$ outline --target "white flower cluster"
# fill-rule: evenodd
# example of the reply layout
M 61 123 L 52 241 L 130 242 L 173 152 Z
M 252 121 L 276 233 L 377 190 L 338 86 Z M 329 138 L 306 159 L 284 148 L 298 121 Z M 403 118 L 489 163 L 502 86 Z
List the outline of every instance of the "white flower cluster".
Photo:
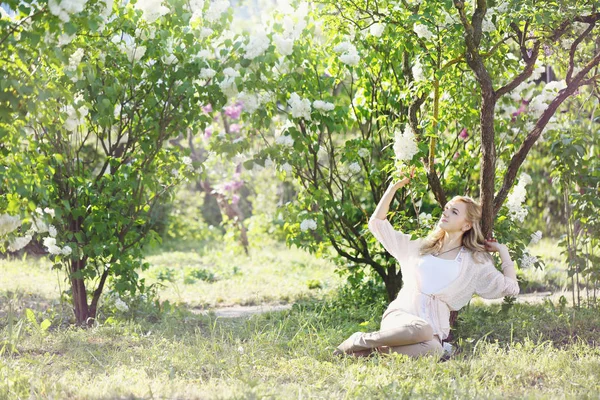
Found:
M 216 71 L 210 68 L 202 68 L 200 72 L 200 78 L 203 79 L 209 79 L 213 78 L 216 74 Z
M 237 86 L 235 82 L 235 78 L 240 76 L 240 73 L 234 69 L 230 67 L 223 70 L 225 77 L 219 84 L 219 86 L 224 95 L 229 98 L 237 95 L 238 91 Z
M 229 0 L 216 0 L 210 4 L 209 8 L 205 14 L 205 19 L 209 22 L 213 22 L 220 18 L 223 13 L 229 9 L 230 5 Z
M 316 230 L 317 228 L 317 224 L 315 220 L 311 219 L 306 219 L 301 222 L 300 227 L 301 231 L 306 231 L 310 229 L 311 230 Z
M 238 99 L 243 105 L 243 111 L 249 114 L 253 113 L 264 104 L 268 103 L 272 97 L 272 93 L 264 91 L 254 94 L 243 91 L 239 93 Z
M 418 147 L 416 142 L 414 133 L 411 127 L 407 123 L 405 129 L 403 133 L 398 129 L 396 129 L 395 136 L 394 150 L 396 157 L 399 161 L 410 161 L 413 157 L 418 151 Z
M 32 235 L 30 234 L 26 234 L 25 236 L 21 237 L 17 237 L 10 240 L 8 248 L 9 251 L 14 252 L 19 251 L 30 243 L 32 239 Z
M 46 248 L 49 253 L 53 255 L 64 255 L 68 256 L 72 253 L 72 249 L 68 246 L 63 246 L 65 247 L 61 248 L 56 244 L 56 239 L 52 237 L 47 237 L 43 239 L 43 244 Z
M 375 23 L 369 27 L 369 32 L 372 36 L 380 38 L 385 28 L 385 24 L 379 23 Z
M 356 48 L 352 43 L 346 41 L 339 44 L 333 48 L 334 52 L 341 53 L 340 57 L 340 61 L 345 64 L 351 66 L 355 66 L 359 64 L 360 58 Z
M 348 165 L 348 169 L 352 174 L 356 174 L 361 172 L 362 169 L 359 163 L 358 162 L 354 162 Z
M 281 170 L 285 171 L 287 175 L 288 174 L 291 175 L 292 173 L 292 166 L 288 163 L 287 162 L 282 165 L 281 166 Z
M 358 151 L 358 155 L 363 158 L 368 158 L 371 153 L 372 152 L 368 149 L 364 148 L 360 148 Z
M 12 232 L 21 226 L 22 222 L 18 216 L 12 216 L 8 214 L 2 214 L 0 217 L 0 238 L 7 234 Z
M 251 36 L 249 42 L 244 47 L 245 55 L 243 56 L 247 59 L 251 60 L 265 53 L 271 43 L 265 31 L 264 30 L 258 32 Z
M 312 106 L 322 114 L 324 114 L 335 109 L 335 105 L 332 103 L 319 100 L 317 100 L 312 103 Z
M 170 12 L 169 8 L 163 5 L 162 0 L 137 0 L 135 7 L 136 9 L 141 10 L 143 14 L 142 17 L 146 22 L 150 24 L 154 22 L 159 18 L 165 15 Z
M 534 266 L 534 264 L 538 261 L 537 257 L 530 254 L 526 251 L 525 251 L 522 258 L 520 260 L 520 267 L 524 269 L 530 268 Z
M 146 46 L 137 45 L 134 38 L 128 34 L 114 35 L 111 41 L 118 46 L 119 50 L 126 55 L 129 62 L 131 63 L 139 61 L 142 58 L 146 51 Z
M 117 295 L 115 299 L 114 300 L 114 305 L 116 309 L 122 312 L 127 312 L 129 309 L 128 305 Z
M 422 38 L 426 40 L 431 40 L 434 36 L 433 34 L 426 25 L 420 24 L 415 24 L 413 28 L 414 32 L 416 33 L 419 38 Z
M 88 0 L 63 0 L 59 3 L 55 0 L 48 0 L 48 7 L 51 13 L 56 16 L 64 22 L 70 22 L 70 15 L 81 12 L 84 8 Z
M 538 231 L 535 232 L 531 234 L 531 239 L 529 245 L 532 245 L 538 243 L 542 238 L 542 232 L 538 230 Z
M 276 138 L 276 143 L 284 146 L 291 147 L 293 146 L 294 142 L 293 138 L 289 135 L 281 135 Z
M 531 115 L 535 118 L 539 118 L 547 107 L 548 107 L 548 103 L 554 99 L 560 91 L 567 87 L 566 81 L 562 80 L 560 81 L 553 81 L 545 85 L 542 91 L 542 93 L 534 97 L 530 102 L 528 106 L 531 111 Z
M 310 100 L 306 99 L 302 99 L 298 94 L 294 92 L 290 96 L 288 103 L 291 109 L 292 117 L 297 118 L 303 118 L 306 120 L 311 120 L 311 105 Z
M 69 62 L 68 66 L 65 66 L 64 70 L 66 71 L 75 72 L 77 69 L 84 55 L 84 49 L 82 48 L 78 48 L 69 58 Z
M 412 71 L 413 77 L 415 81 L 421 81 L 425 79 L 425 77 L 423 67 L 420 61 L 421 60 L 417 60 L 411 69 Z
M 512 192 L 508 196 L 506 205 L 508 209 L 510 218 L 515 221 L 523 222 L 528 212 L 522 205 L 525 200 L 527 192 L 525 186 L 531 183 L 532 181 L 530 176 L 524 173 L 522 173 L 519 178 L 518 184 L 514 187 Z
M 287 38 L 283 35 L 279 34 L 273 34 L 273 41 L 275 45 L 278 52 L 283 56 L 287 56 L 293 54 L 293 48 L 294 42 L 293 38 Z
M 88 108 L 85 106 L 81 106 L 77 109 L 71 105 L 68 105 L 66 108 L 67 118 L 64 124 L 65 129 L 71 132 L 75 132 L 79 126 L 85 124 L 85 118 L 88 114 Z
M 434 220 L 432 215 L 428 213 L 422 212 L 419 215 L 419 222 L 427 227 L 432 227 L 433 225 Z

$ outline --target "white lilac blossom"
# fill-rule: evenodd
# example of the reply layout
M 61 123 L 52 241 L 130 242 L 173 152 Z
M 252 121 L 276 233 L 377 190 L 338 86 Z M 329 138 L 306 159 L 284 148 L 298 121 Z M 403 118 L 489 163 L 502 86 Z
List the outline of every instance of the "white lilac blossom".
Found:
M 78 48 L 69 58 L 69 62 L 68 66 L 64 67 L 65 71 L 69 71 L 73 72 L 76 71 L 84 55 L 84 49 L 82 48 Z
M 76 131 L 79 126 L 83 124 L 88 113 L 88 107 L 82 106 L 77 109 L 75 109 L 71 104 L 66 107 L 67 118 L 64 124 L 65 129 L 71 132 Z
M 414 32 L 416 33 L 418 37 L 428 40 L 432 39 L 434 36 L 433 34 L 426 25 L 420 24 L 415 24 L 413 28 Z
M 237 84 L 236 86 L 235 78 L 230 76 L 231 77 L 225 77 L 225 79 L 219 83 L 219 86 L 224 95 L 228 98 L 235 97 L 238 93 Z
M 47 214 L 49 214 L 53 219 L 55 215 L 55 210 L 48 207 L 45 207 L 43 211 Z
M 434 220 L 432 215 L 428 213 L 422 212 L 419 215 L 419 219 L 422 224 L 426 226 L 430 227 L 434 224 L 433 223 Z
M 31 235 L 28 234 L 24 236 L 11 239 L 9 243 L 8 250 L 12 252 L 15 252 L 20 250 L 26 246 L 30 243 L 32 239 Z
M 120 298 L 118 296 L 114 301 L 115 308 L 120 311 L 123 312 L 127 312 L 129 309 L 128 305 Z
M 360 58 L 356 48 L 352 43 L 346 41 L 336 45 L 333 49 L 335 53 L 341 53 L 340 57 L 340 61 L 345 64 L 351 66 L 355 66 L 359 64 Z
M 306 231 L 310 229 L 311 230 L 316 230 L 317 228 L 317 224 L 315 220 L 311 219 L 306 219 L 301 222 L 300 227 L 301 231 Z
M 247 59 L 251 60 L 265 53 L 268 48 L 270 44 L 270 40 L 267 35 L 265 31 L 260 31 L 255 34 L 251 36 L 249 43 L 244 46 L 245 55 L 243 56 Z
M 542 232 L 538 230 L 538 231 L 535 232 L 531 234 L 531 239 L 529 245 L 532 245 L 538 243 L 542 238 Z
M 63 0 L 59 3 L 55 0 L 48 0 L 48 6 L 50 13 L 58 17 L 64 22 L 70 22 L 70 15 L 78 13 L 82 11 L 85 7 L 87 0 Z
M 312 103 L 313 108 L 314 108 L 323 114 L 333 110 L 335 107 L 333 103 L 323 101 L 319 100 L 317 100 Z
M 217 0 L 213 2 L 212 1 L 205 15 L 205 19 L 209 22 L 213 22 L 220 18 L 221 14 L 227 11 L 230 6 L 229 0 Z
M 22 223 L 18 216 L 12 216 L 8 214 L 2 214 L 0 217 L 0 237 L 4 236 L 7 234 L 12 232 L 18 228 Z
M 381 37 L 382 34 L 385 28 L 385 24 L 379 23 L 375 23 L 369 27 L 369 32 L 372 36 L 377 37 Z
M 513 188 L 512 192 L 508 196 L 506 205 L 508 209 L 509 213 L 509 217 L 514 221 L 523 222 L 528 212 L 522 205 L 525 200 L 526 194 L 526 190 L 525 186 L 531 183 L 532 181 L 530 176 L 524 173 L 522 173 L 519 178 L 518 184 Z
M 60 47 L 64 46 L 64 45 L 68 44 L 73 41 L 73 40 L 76 36 L 76 34 L 69 35 L 66 33 L 62 33 L 60 36 L 59 34 L 57 46 Z
M 362 169 L 359 163 L 357 162 L 353 162 L 348 166 L 348 170 L 352 173 L 355 174 L 360 173 Z
M 62 248 L 61 253 L 63 255 L 69 256 L 72 252 L 72 250 L 70 246 L 66 245 Z
M 264 167 L 267 168 L 271 168 L 274 164 L 273 160 L 269 157 L 268 156 L 265 160 L 265 164 Z
M 418 151 L 418 147 L 416 142 L 414 133 L 411 127 L 407 124 L 405 128 L 404 132 L 402 132 L 398 129 L 396 130 L 395 135 L 394 151 L 396 156 L 397 160 L 402 161 L 410 161 L 413 157 Z
M 129 62 L 131 63 L 139 61 L 144 55 L 146 51 L 146 47 L 141 45 L 135 45 L 135 44 L 132 46 L 127 46 L 125 45 L 121 47 L 121 49 L 125 54 L 126 55 Z
M 136 0 L 135 8 L 142 11 L 142 17 L 147 23 L 151 24 L 161 17 L 165 15 L 170 12 L 170 9 L 162 4 L 162 0 Z
M 485 32 L 492 32 L 496 30 L 496 28 L 494 24 L 491 21 L 486 18 L 482 21 L 482 31 Z
M 51 237 L 56 237 L 57 233 L 57 230 L 55 226 L 54 225 L 50 225 L 48 228 L 48 232 Z
M 161 57 L 161 59 L 165 65 L 172 65 L 177 64 L 178 60 L 176 56 L 173 54 L 166 54 Z
M 282 165 L 281 164 L 281 169 L 287 173 L 287 174 L 291 174 L 292 172 L 292 166 L 288 163 L 287 162 Z
M 360 148 L 358 151 L 358 155 L 363 158 L 368 158 L 371 153 L 369 149 L 364 148 Z
M 58 246 L 56 244 L 56 239 L 52 237 L 47 237 L 43 239 L 43 244 L 46 248 L 49 253 L 53 255 L 57 255 L 62 254 L 62 249 Z
M 412 70 L 413 77 L 415 81 L 421 81 L 425 79 L 423 68 L 422 64 L 421 64 L 420 60 L 417 60 L 413 66 L 411 70 Z
M 294 142 L 293 138 L 289 135 L 281 135 L 276 138 L 276 143 L 284 146 L 291 147 L 293 146 Z
M 524 269 L 530 268 L 534 266 L 534 264 L 538 261 L 537 257 L 530 254 L 526 251 L 525 251 L 521 259 L 520 260 L 520 267 Z
M 239 71 L 235 70 L 234 68 L 228 67 L 223 70 L 223 74 L 227 77 L 233 77 L 231 78 L 237 77 L 241 76 L 240 75 Z
M 279 34 L 275 34 L 273 37 L 273 41 L 275 45 L 278 52 L 283 56 L 287 56 L 292 54 L 293 50 L 294 40 L 291 38 L 287 38 Z
M 541 94 L 538 95 L 533 98 L 528 105 L 532 115 L 535 118 L 539 118 L 544 111 L 547 107 L 549 103 L 554 99 L 559 92 L 567 87 L 566 81 L 562 80 L 560 81 L 554 81 L 547 84 L 544 87 Z
M 311 120 L 311 105 L 310 100 L 306 99 L 302 99 L 298 94 L 294 92 L 290 96 L 288 103 L 291 109 L 292 117 L 297 118 L 303 118 L 307 120 Z
M 200 72 L 200 78 L 203 79 L 209 79 L 213 78 L 216 74 L 216 71 L 210 68 L 202 68 Z
M 257 94 L 248 93 L 244 91 L 239 93 L 238 99 L 243 105 L 243 111 L 249 114 L 253 113 L 262 105 L 268 102 L 270 98 L 270 94 L 266 92 L 262 92 Z

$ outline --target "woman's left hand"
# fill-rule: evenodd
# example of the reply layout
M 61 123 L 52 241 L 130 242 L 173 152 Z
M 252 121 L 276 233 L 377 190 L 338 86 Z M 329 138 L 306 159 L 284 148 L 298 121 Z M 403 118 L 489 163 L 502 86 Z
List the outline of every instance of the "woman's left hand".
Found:
M 485 242 L 485 249 L 489 252 L 498 252 L 502 250 L 500 249 L 506 248 L 506 245 L 498 243 L 496 239 L 491 238 L 493 239 L 487 239 Z

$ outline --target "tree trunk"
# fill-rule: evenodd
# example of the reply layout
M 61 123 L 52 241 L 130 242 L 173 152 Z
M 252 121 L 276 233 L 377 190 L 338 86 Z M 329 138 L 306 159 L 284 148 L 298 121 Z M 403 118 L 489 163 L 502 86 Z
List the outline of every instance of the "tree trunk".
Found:
M 95 313 L 92 315 L 88 306 L 87 299 L 87 294 L 84 279 L 80 277 L 78 272 L 84 269 L 86 264 L 86 260 L 85 258 L 81 260 L 71 260 L 71 280 L 74 311 L 78 325 L 89 325 L 95 317 Z
M 393 301 L 396 297 L 402 286 L 402 276 L 394 273 L 390 271 L 387 275 L 382 277 L 383 278 L 389 302 Z

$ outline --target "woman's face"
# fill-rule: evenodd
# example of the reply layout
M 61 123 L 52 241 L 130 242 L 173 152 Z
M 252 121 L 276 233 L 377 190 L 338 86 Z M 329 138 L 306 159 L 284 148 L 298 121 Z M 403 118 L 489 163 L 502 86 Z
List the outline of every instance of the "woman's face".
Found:
M 461 201 L 452 201 L 447 203 L 440 219 L 439 226 L 447 232 L 464 232 L 471 228 L 471 224 L 466 220 L 467 212 L 466 214 L 467 208 L 466 204 Z

